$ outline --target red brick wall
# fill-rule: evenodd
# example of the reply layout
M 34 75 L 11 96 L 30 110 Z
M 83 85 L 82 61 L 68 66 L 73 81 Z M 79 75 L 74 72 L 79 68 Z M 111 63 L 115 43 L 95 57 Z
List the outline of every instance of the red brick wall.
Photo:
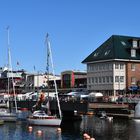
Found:
M 129 62 L 130 63 L 126 63 L 126 86 L 127 90 L 131 85 L 132 87 L 131 81 L 131 77 L 135 77 L 136 79 L 136 84 L 137 86 L 137 81 L 140 80 L 140 64 L 139 63 Z M 137 65 L 136 66 L 136 67 L 135 71 L 132 71 L 131 66 L 133 64 Z

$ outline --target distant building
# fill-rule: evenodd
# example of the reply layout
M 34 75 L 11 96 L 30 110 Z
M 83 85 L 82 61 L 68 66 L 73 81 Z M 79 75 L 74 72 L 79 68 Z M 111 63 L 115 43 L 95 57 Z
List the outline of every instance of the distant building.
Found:
M 110 95 L 123 94 L 127 92 L 127 91 L 131 92 L 138 89 L 138 84 L 140 84 L 140 37 L 133 37 L 127 36 L 113 35 L 87 57 L 82 63 L 86 64 L 87 66 L 87 89 L 90 91 L 99 91 L 103 93 L 105 94 L 103 95 Z
M 54 76 L 51 74 L 49 74 L 49 76 L 46 74 L 38 74 L 40 73 L 35 74 L 31 73 L 33 74 L 28 75 L 26 81 L 26 89 L 31 90 L 38 90 L 43 88 L 47 88 L 48 86 L 48 79 L 50 84 L 50 81 L 59 80 L 60 80 L 60 76 Z M 52 84 L 51 86 L 53 86 Z
M 87 73 L 83 71 L 76 71 L 68 70 L 70 71 L 65 71 L 61 73 L 61 87 L 64 88 L 86 88 L 87 80 Z
M 7 92 L 8 88 L 8 80 L 9 82 L 9 87 L 12 93 L 13 88 L 13 84 L 14 84 L 16 92 L 18 93 L 21 92 L 22 88 L 21 89 L 22 81 L 22 76 L 23 70 L 19 71 L 10 71 L 9 69 L 9 72 L 7 68 L 3 68 L 2 73 L 1 71 L 0 84 L 0 91 L 3 92 Z

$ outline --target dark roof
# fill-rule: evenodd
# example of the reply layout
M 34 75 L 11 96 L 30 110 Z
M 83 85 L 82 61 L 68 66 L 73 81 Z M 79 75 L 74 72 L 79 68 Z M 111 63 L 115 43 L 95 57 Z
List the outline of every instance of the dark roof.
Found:
M 131 57 L 131 55 L 130 51 L 132 47 L 132 40 L 140 40 L 140 37 L 121 36 L 119 35 L 113 35 L 100 46 L 94 51 L 85 59 L 81 62 L 83 63 L 87 63 L 97 61 L 107 60 L 114 59 L 125 59 L 129 60 L 127 59 L 134 60 L 140 60 L 140 50 L 137 50 L 136 55 L 136 57 Z

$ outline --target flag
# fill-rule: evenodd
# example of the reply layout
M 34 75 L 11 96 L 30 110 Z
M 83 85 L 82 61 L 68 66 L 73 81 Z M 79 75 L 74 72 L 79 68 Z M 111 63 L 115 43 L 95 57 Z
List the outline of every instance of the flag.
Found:
M 6 29 L 9 30 L 10 26 L 7 26 Z
M 34 72 L 36 68 L 35 69 L 35 64 L 33 68 L 34 68 Z
M 19 62 L 17 60 L 17 65 L 19 65 Z

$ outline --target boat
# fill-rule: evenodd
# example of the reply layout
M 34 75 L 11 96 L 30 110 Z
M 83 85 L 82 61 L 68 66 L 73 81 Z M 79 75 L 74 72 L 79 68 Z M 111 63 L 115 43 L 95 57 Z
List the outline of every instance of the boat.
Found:
M 0 120 L 2 120 L 8 122 L 15 122 L 17 119 L 17 115 L 15 113 L 11 112 L 7 109 L 0 109 Z
M 9 72 L 10 68 L 12 72 L 11 58 L 10 49 L 9 44 L 10 46 L 9 39 L 9 27 L 7 27 L 7 31 L 8 39 L 7 38 L 8 42 L 7 44 L 8 46 L 8 70 L 7 68 L 8 72 L 7 70 L 8 75 L 7 73 L 8 81 L 7 85 L 8 89 L 7 88 L 8 92 L 8 95 L 7 108 L 0 108 L 0 119 L 4 120 L 5 121 L 13 122 L 14 120 L 14 123 L 17 119 L 17 113 L 16 115 L 17 111 L 17 105 L 16 101 L 15 90 L 13 76 L 12 77 L 12 82 L 13 88 L 12 86 L 14 95 L 15 106 L 15 110 L 16 108 L 15 112 L 12 112 L 11 106 L 10 103 L 10 98 L 9 100 L 10 92 L 9 94 L 10 90 L 10 85 Z
M 45 107 L 47 108 L 47 113 L 41 109 L 44 107 L 44 105 L 42 105 L 42 103 L 44 100 L 44 95 L 42 94 L 41 93 L 40 98 L 38 102 L 37 103 L 38 106 L 40 103 L 40 107 L 39 110 L 35 110 L 32 114 L 33 115 L 29 116 L 28 120 L 29 124 L 33 125 L 37 125 L 54 126 L 60 126 L 61 124 L 62 118 L 60 105 L 58 97 L 57 86 L 55 78 L 54 77 L 55 92 L 58 108 L 59 115 L 52 115 L 50 111 L 49 104 L 49 85 L 48 86 L 48 100 L 46 104 Z M 48 84 L 49 82 L 49 63 L 51 62 L 53 76 L 55 76 L 53 63 L 51 50 L 50 43 L 48 37 L 48 33 L 46 37 L 47 49 L 47 68 L 48 80 Z
M 100 119 L 106 119 L 110 121 L 113 120 L 113 117 L 109 116 L 108 117 L 105 111 L 102 111 L 101 114 Z
M 4 124 L 4 120 L 0 120 L 0 125 L 3 125 Z
M 60 126 L 61 122 L 61 119 L 56 116 L 52 115 L 49 115 L 44 112 L 46 111 L 39 110 L 37 111 L 33 111 L 35 112 L 31 115 L 33 116 L 30 116 L 28 120 L 30 124 L 34 125 L 38 125 L 53 126 Z
M 105 111 L 102 111 L 101 114 L 100 119 L 106 119 L 107 117 L 107 115 Z

